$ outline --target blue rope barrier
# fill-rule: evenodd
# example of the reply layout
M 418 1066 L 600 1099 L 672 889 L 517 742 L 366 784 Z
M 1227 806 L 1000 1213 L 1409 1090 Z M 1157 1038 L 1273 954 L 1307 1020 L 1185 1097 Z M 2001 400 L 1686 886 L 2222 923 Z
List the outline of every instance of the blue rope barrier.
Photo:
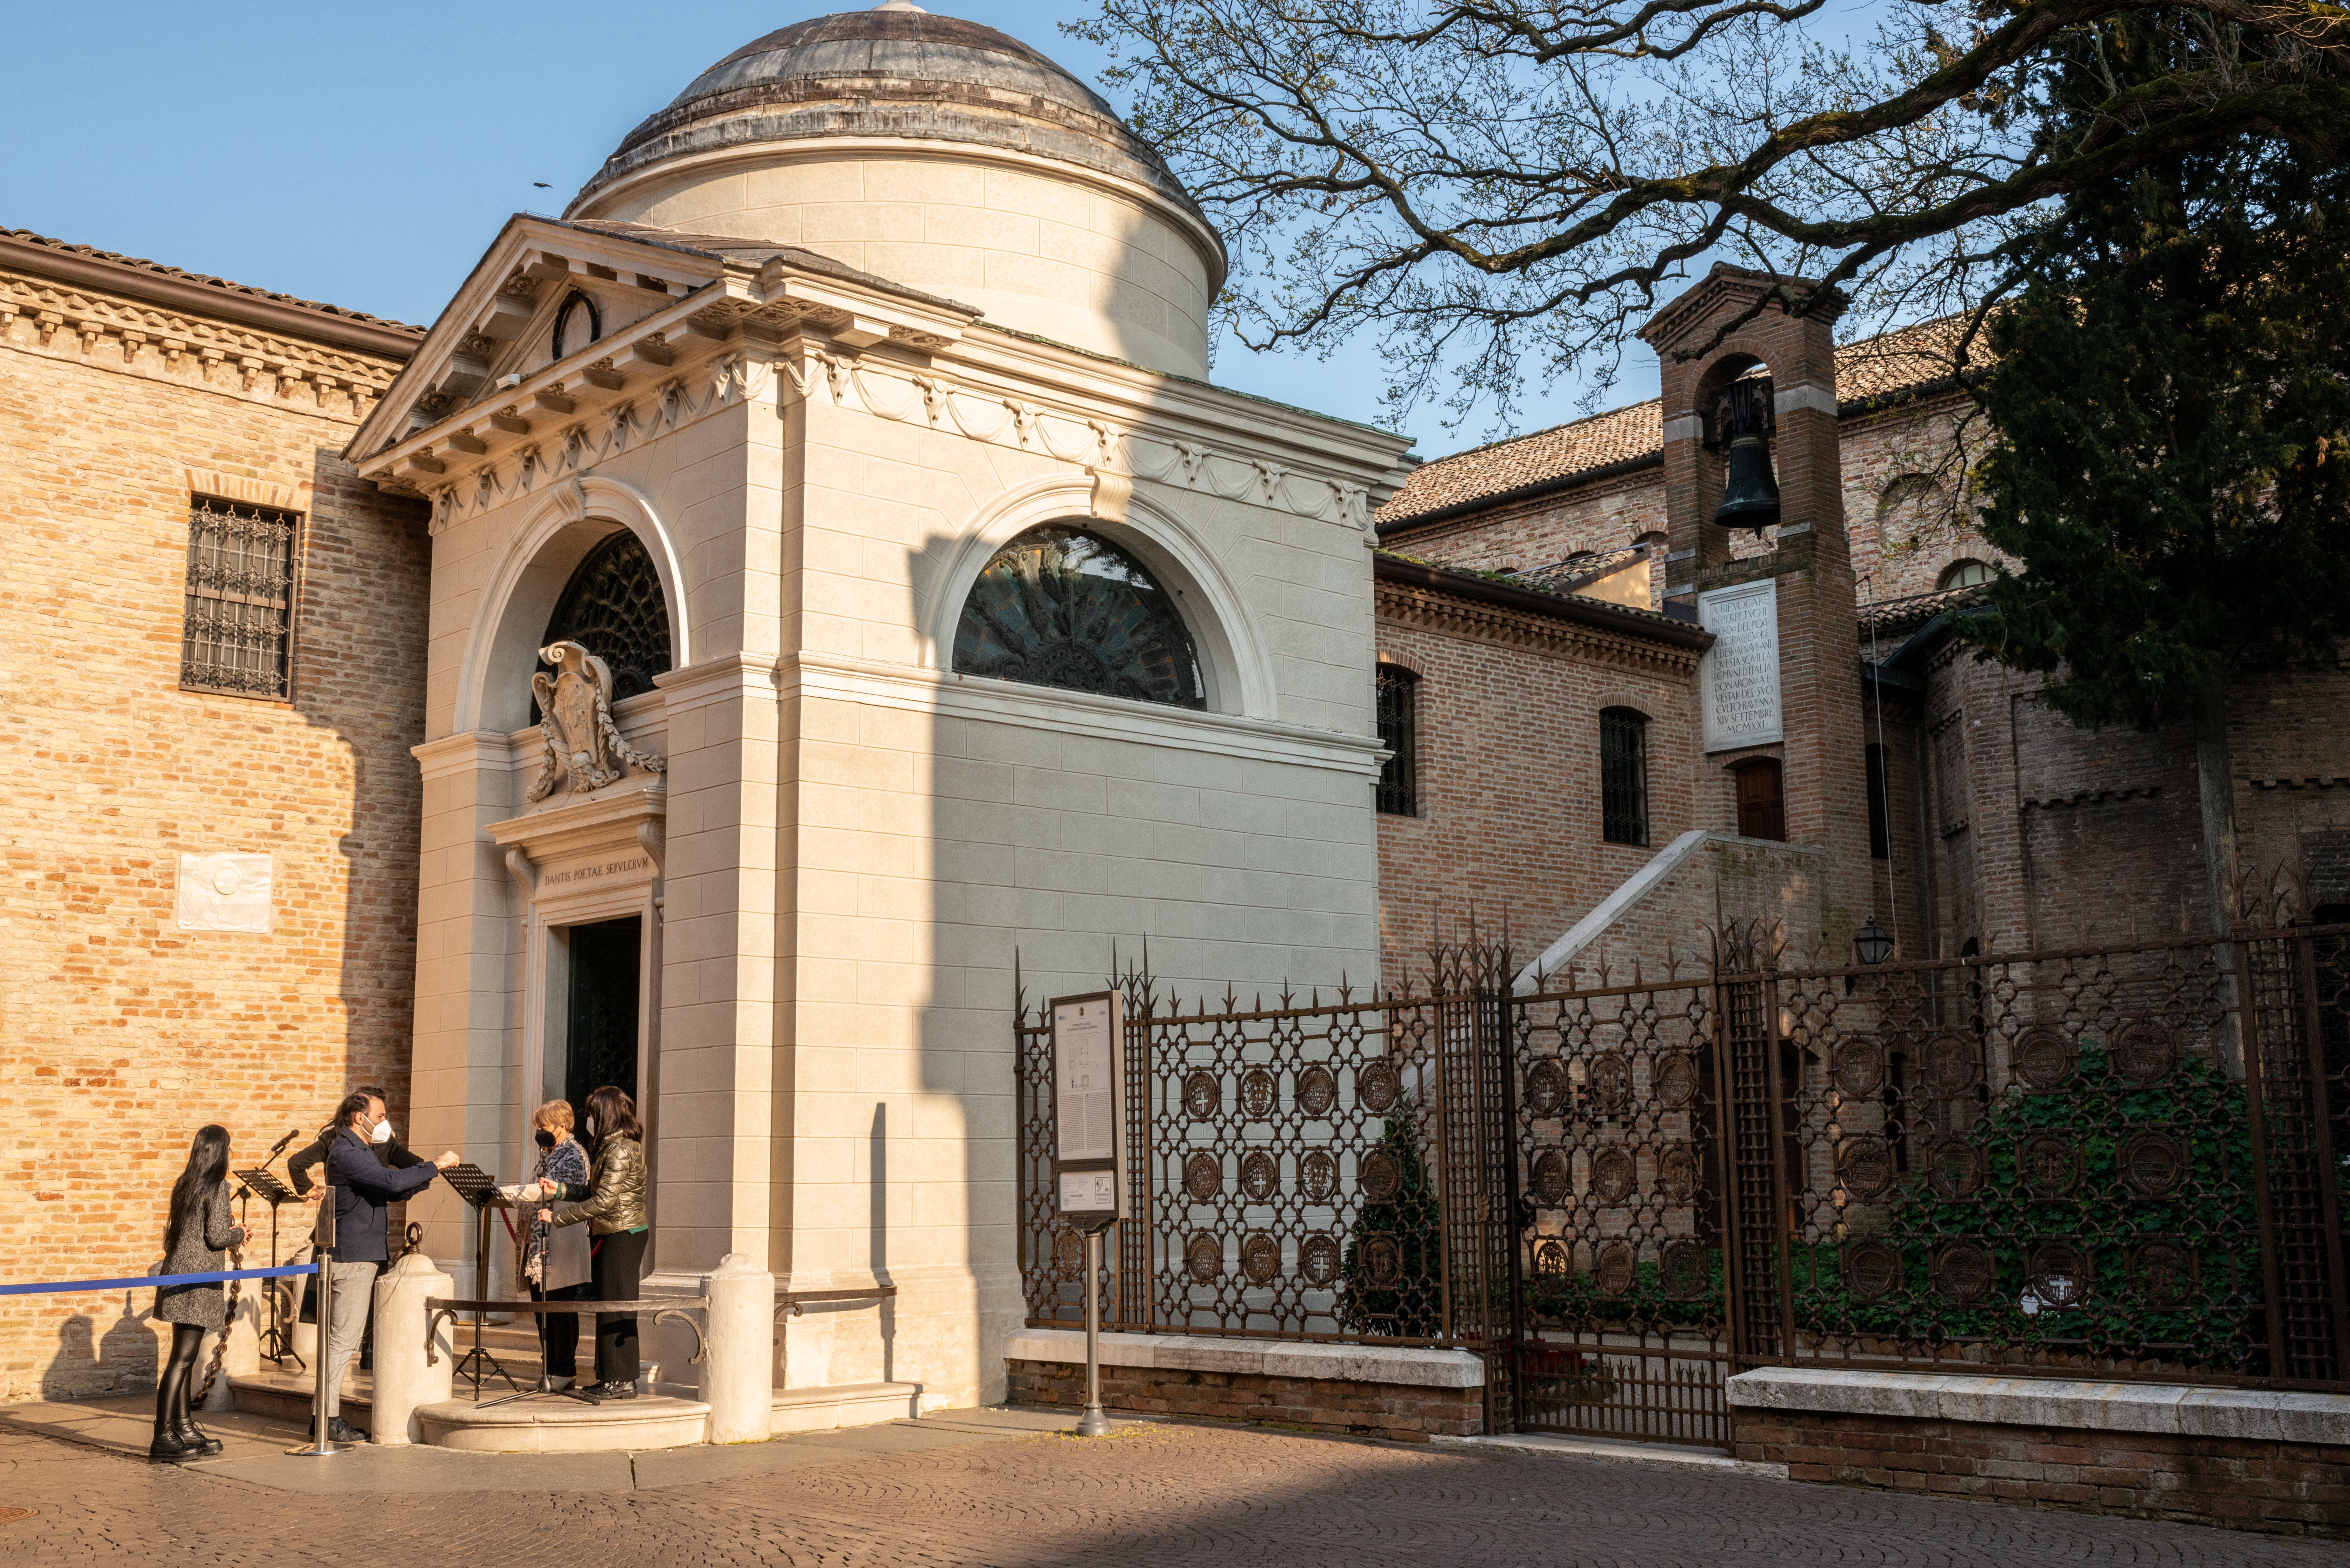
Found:
M 316 1272 L 317 1264 L 313 1262 L 264 1269 L 166 1275 L 146 1275 L 123 1278 L 0 1285 L 0 1296 L 37 1293 L 154 1287 L 311 1274 Z

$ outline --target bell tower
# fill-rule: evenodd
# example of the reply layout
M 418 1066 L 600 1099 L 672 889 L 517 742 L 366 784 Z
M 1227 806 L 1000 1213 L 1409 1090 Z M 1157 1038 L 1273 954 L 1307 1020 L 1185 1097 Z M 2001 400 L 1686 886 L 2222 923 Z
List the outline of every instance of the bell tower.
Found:
M 1843 509 L 1833 325 L 1845 301 L 1808 282 L 1717 264 L 1703 280 L 1662 308 L 1638 334 L 1660 357 L 1669 544 L 1665 603 L 1717 633 L 1700 670 L 1703 712 L 1695 790 L 1699 826 L 1807 846 L 1821 852 L 1817 929 L 1792 907 L 1785 911 L 1790 938 L 1803 944 L 1825 935 L 1824 959 L 1847 962 L 1852 932 L 1868 917 L 1871 869 L 1855 589 Z

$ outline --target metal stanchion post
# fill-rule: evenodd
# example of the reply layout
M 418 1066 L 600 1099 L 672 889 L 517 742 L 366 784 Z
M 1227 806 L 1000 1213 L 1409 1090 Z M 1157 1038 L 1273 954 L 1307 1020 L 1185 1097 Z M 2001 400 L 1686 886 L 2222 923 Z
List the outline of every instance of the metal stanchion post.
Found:
M 1101 1404 L 1099 1384 L 1100 1283 L 1104 1231 L 1098 1228 L 1087 1231 L 1085 1240 L 1086 1262 L 1087 1407 L 1076 1431 L 1080 1437 L 1106 1436 L 1112 1428 Z
M 285 1451 L 293 1456 L 325 1457 L 347 1451 L 348 1445 L 333 1442 L 328 1434 L 329 1417 L 327 1409 L 328 1354 L 332 1317 L 332 1250 L 335 1244 L 335 1189 L 329 1183 L 321 1187 L 322 1220 L 318 1233 L 324 1239 L 312 1247 L 317 1276 L 316 1291 L 317 1337 L 314 1373 L 312 1439 Z

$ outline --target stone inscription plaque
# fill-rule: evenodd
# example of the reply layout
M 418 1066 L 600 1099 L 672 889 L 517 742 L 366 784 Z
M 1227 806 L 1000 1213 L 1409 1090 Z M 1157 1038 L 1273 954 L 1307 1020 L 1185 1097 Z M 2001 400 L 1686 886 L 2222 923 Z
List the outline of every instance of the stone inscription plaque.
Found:
M 272 922 L 272 859 L 268 854 L 243 853 L 191 854 L 180 854 L 176 887 L 176 924 L 183 930 L 257 933 L 269 933 Z
M 1718 639 L 1700 661 L 1705 750 L 1711 753 L 1779 742 L 1783 739 L 1775 578 L 1700 594 L 1698 601 L 1700 624 Z
M 543 890 L 561 887 L 600 882 L 605 879 L 649 870 L 651 863 L 648 857 L 639 856 L 548 870 L 541 876 L 539 886 Z

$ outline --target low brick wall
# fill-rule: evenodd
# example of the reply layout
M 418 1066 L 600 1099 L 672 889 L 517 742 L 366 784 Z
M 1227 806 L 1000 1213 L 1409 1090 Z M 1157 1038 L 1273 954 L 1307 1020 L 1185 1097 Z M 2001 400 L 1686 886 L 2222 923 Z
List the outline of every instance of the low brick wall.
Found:
M 2350 1538 L 2350 1400 L 2334 1396 L 1962 1376 L 1938 1377 L 1769 1369 L 1731 1380 L 1735 1457 L 1786 1464 L 1789 1480 L 1861 1486 L 2290 1534 Z
M 1448 1389 L 1243 1374 L 1104 1366 L 1101 1378 L 1102 1404 L 1110 1411 L 1227 1420 L 1408 1440 L 1478 1435 L 1482 1429 L 1482 1389 Z M 1086 1402 L 1085 1367 L 1060 1362 L 1008 1361 L 1009 1399 L 1014 1403 L 1083 1408 Z
M 1480 1435 L 1483 1428 L 1483 1374 L 1478 1358 L 1465 1352 L 1111 1333 L 1102 1335 L 1101 1401 L 1110 1411 L 1223 1420 L 1408 1440 Z M 1081 1409 L 1085 1403 L 1084 1335 L 1066 1329 L 1014 1330 L 1004 1345 L 1010 1401 Z

